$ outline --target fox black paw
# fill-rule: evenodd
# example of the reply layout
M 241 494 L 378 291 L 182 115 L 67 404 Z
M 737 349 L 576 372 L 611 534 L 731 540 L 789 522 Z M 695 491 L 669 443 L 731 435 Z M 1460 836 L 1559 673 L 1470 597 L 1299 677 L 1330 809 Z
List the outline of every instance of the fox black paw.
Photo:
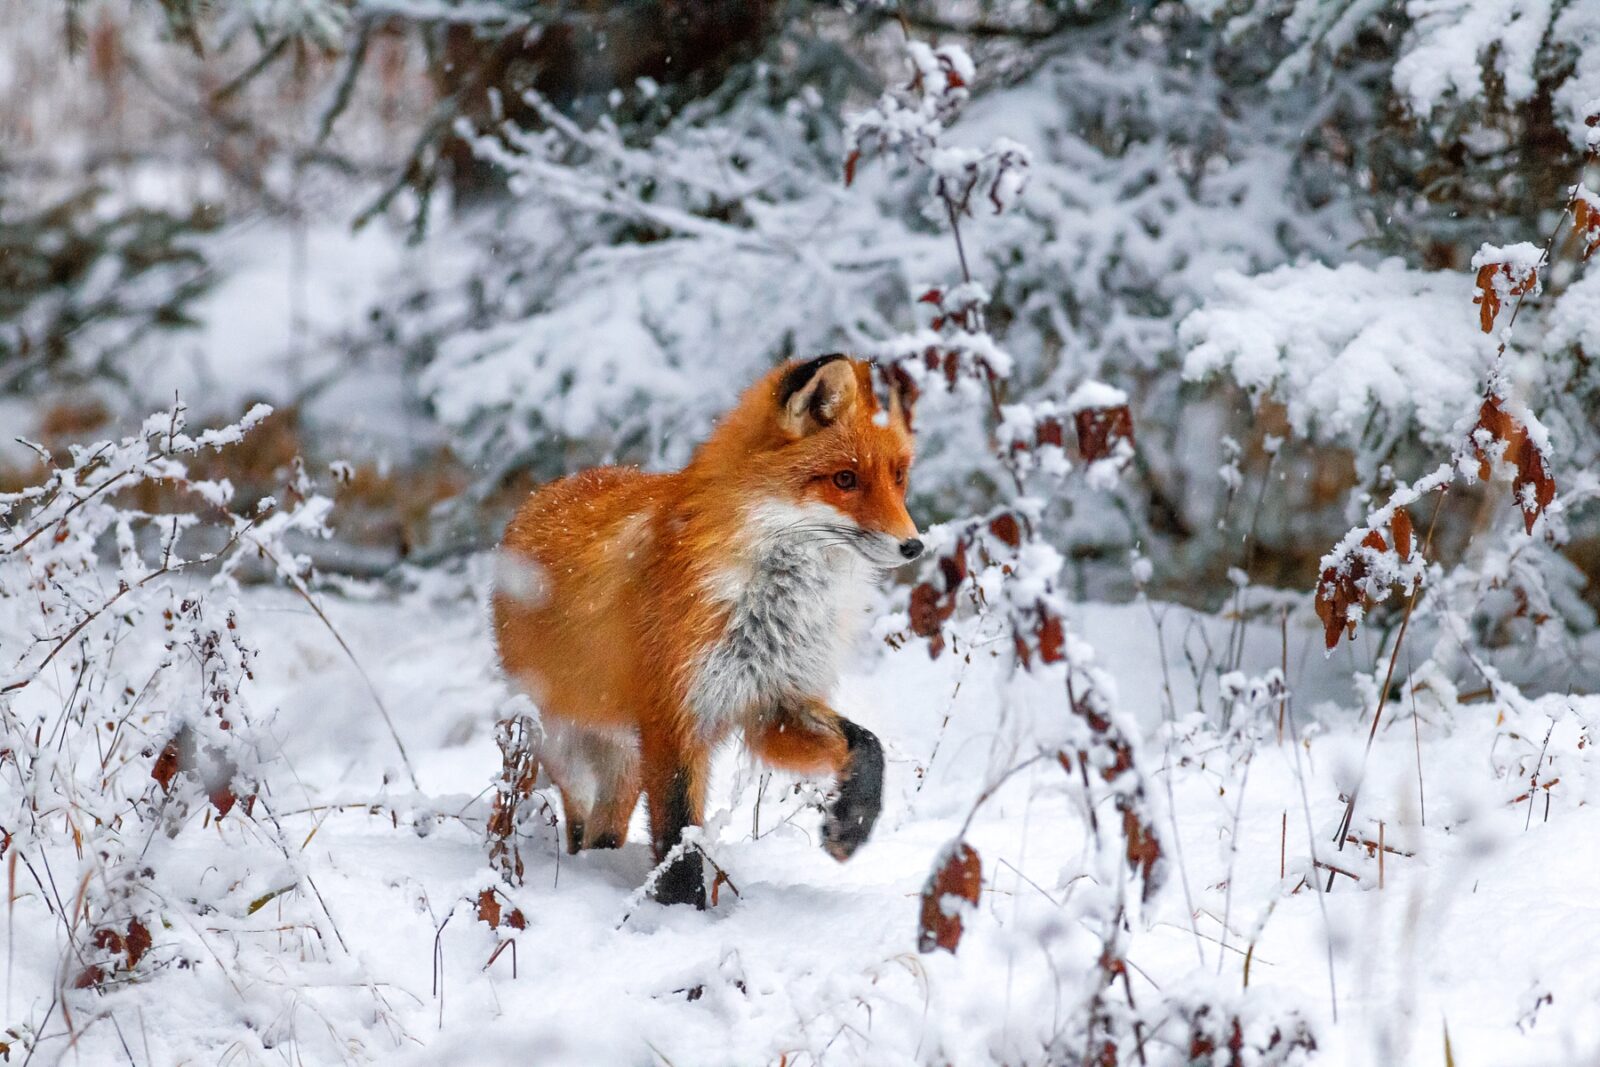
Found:
M 881 745 L 872 732 L 844 719 L 840 724 L 849 748 L 849 759 L 839 777 L 837 796 L 827 809 L 823 830 L 823 848 L 841 863 L 849 858 L 868 838 L 881 810 L 884 763 Z
M 699 910 L 706 910 L 706 895 L 701 858 L 697 852 L 692 851 L 677 858 L 659 876 L 654 889 L 654 897 L 661 905 L 692 904 Z

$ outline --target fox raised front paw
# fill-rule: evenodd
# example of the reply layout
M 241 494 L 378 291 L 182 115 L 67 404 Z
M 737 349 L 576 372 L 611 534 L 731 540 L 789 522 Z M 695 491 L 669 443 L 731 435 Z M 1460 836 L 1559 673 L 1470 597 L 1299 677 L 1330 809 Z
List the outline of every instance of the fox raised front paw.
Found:
M 849 759 L 839 778 L 837 796 L 827 809 L 823 830 L 823 848 L 840 863 L 849 859 L 868 838 L 881 810 L 884 763 L 881 744 L 871 732 L 845 719 L 841 725 L 849 748 Z
M 680 904 L 692 904 L 699 910 L 706 910 L 706 894 L 701 856 L 692 850 L 673 861 L 659 876 L 654 887 L 654 897 L 657 902 L 667 905 Z

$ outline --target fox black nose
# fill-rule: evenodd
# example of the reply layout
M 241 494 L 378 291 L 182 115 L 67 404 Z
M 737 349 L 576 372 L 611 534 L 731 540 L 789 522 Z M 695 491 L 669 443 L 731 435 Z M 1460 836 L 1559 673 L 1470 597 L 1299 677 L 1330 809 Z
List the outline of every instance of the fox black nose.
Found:
M 913 560 L 922 554 L 924 547 L 923 542 L 915 537 L 901 542 L 899 548 L 900 553 L 906 560 Z

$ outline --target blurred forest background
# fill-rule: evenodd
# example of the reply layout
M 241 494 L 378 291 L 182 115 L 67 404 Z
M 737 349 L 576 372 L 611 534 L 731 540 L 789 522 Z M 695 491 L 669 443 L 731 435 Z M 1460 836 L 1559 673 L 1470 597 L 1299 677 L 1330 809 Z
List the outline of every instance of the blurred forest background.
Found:
M 337 460 L 335 542 L 313 547 L 323 571 L 379 576 L 399 561 L 438 562 L 492 544 L 512 502 L 535 482 L 598 460 L 675 466 L 745 382 L 780 358 L 845 348 L 870 355 L 918 320 L 917 295 L 955 270 L 946 220 L 921 208 L 917 177 L 870 169 L 847 191 L 841 116 L 903 81 L 906 36 L 966 45 L 979 70 L 967 137 L 1011 136 L 1032 150 L 1031 183 L 1016 212 L 966 229 L 974 273 L 992 292 L 988 326 L 1016 360 L 1011 399 L 1059 396 L 1090 376 L 1130 394 L 1138 443 L 1134 468 L 1115 489 L 1068 487 L 1050 536 L 1067 555 L 1077 595 L 1128 597 L 1130 549 L 1153 559 L 1155 593 L 1215 609 L 1243 582 L 1310 590 L 1321 554 L 1395 482 L 1428 468 L 1480 394 L 1490 351 L 1461 302 L 1472 253 L 1484 242 L 1542 241 L 1577 175 L 1600 64 L 1600 14 L 1589 4 L 1370 3 L 1363 0 L 908 0 L 904 2 L 443 0 L 0 0 L 0 487 L 36 482 L 39 457 L 10 440 L 21 435 L 53 448 L 122 430 L 180 396 L 200 421 L 231 421 L 258 399 L 275 406 L 270 428 L 215 461 L 245 496 L 266 494 L 297 454 L 320 476 Z M 1518 383 L 1557 439 L 1558 482 L 1594 463 L 1600 377 L 1590 364 L 1600 287 L 1554 272 L 1513 344 Z M 1579 497 L 1557 539 L 1518 552 L 1519 591 L 1483 632 L 1554 618 L 1567 631 L 1593 628 L 1600 530 Z M 913 511 L 931 522 L 992 504 L 998 473 L 979 426 L 954 419 L 923 441 Z M 1436 538 L 1441 559 L 1458 562 L 1487 527 L 1521 525 L 1483 485 L 1462 490 L 1486 506 L 1447 508 Z

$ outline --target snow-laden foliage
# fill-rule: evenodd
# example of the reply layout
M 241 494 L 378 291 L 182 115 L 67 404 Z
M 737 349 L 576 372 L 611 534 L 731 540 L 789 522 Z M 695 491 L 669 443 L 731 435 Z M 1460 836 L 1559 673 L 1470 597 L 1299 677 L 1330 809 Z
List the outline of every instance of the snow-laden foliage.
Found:
M 1395 28 L 1400 35 L 1390 76 L 1399 99 L 1418 117 L 1432 121 L 1440 131 L 1484 104 L 1526 106 L 1540 91 L 1551 93 L 1561 127 L 1576 147 L 1585 145 L 1587 104 L 1600 94 L 1600 21 L 1591 5 L 1551 3 L 1541 0 L 1406 0 L 1402 5 L 1344 0 L 1244 0 L 1232 3 L 1213 0 L 1189 0 L 1189 6 L 1209 17 L 1225 19 L 1231 33 L 1246 34 L 1265 21 L 1277 21 L 1293 49 L 1279 64 L 1274 80 L 1282 86 L 1362 48 L 1362 33 Z
M 1345 445 L 1371 465 L 1389 461 L 1396 444 L 1420 438 L 1432 444 L 1445 440 L 1479 397 L 1496 348 L 1462 309 L 1471 302 L 1471 281 L 1458 274 L 1415 270 L 1392 258 L 1370 267 L 1359 263 L 1291 265 L 1253 276 L 1231 274 L 1220 277 L 1215 295 L 1181 322 L 1178 339 L 1186 348 L 1184 375 L 1193 381 L 1224 373 L 1256 395 L 1282 398 L 1294 434 L 1320 443 Z
M 163 1049 L 180 1059 L 237 1038 L 227 1020 L 207 1019 L 201 1000 L 184 989 L 221 982 L 257 990 L 256 1008 L 277 1015 L 298 992 L 269 993 L 278 967 L 232 932 L 235 924 L 271 904 L 285 934 L 309 958 L 329 962 L 338 937 L 275 814 L 269 783 L 276 747 L 267 719 L 251 698 L 257 652 L 237 622 L 240 571 L 263 568 L 303 592 L 306 564 L 283 540 L 292 532 L 323 534 L 329 502 L 292 483 L 285 499 L 236 510 L 230 483 L 189 473 L 207 453 L 238 446 L 270 411 L 260 406 L 235 425 L 190 435 L 182 406 L 150 418 L 134 436 L 75 448 L 62 464 L 38 449 L 50 472 L 38 485 L 0 496 L 0 698 L 0 852 L 9 866 L 9 922 L 50 931 L 58 953 L 52 998 L 41 1016 L 36 1002 L 13 1037 L 11 1052 L 31 1057 L 57 1017 L 77 1036 L 117 1024 L 117 1014 L 142 986 L 159 986 L 184 1034 Z M 202 844 L 215 838 L 226 844 L 220 855 Z

